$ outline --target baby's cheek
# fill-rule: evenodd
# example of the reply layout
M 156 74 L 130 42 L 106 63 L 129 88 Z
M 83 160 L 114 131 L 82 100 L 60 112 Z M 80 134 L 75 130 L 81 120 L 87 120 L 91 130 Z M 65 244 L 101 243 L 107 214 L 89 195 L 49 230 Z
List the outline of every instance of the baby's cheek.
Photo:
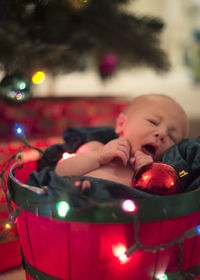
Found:
M 158 154 L 155 159 L 156 161 L 160 161 L 162 158 L 162 157 L 168 149 L 172 146 L 174 145 L 166 145 Z

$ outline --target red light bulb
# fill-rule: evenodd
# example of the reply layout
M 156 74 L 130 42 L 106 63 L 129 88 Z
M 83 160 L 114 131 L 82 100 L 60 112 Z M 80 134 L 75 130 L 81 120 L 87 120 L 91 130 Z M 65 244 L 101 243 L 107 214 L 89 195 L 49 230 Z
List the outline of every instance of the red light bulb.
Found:
M 118 259 L 121 263 L 125 263 L 128 259 L 127 255 L 126 254 L 127 249 L 126 249 L 125 245 L 121 244 L 118 244 L 113 247 L 113 252 L 114 256 L 118 258 Z
M 135 203 L 131 200 L 125 200 L 124 202 L 123 200 L 122 206 L 122 210 L 126 212 L 135 212 L 137 211 L 137 207 Z
M 177 194 L 179 190 L 179 179 L 177 174 L 174 168 L 171 166 L 161 162 L 155 162 L 144 166 L 138 170 L 134 176 L 132 181 L 132 185 L 133 187 L 143 191 L 148 192 L 152 194 L 163 195 L 168 195 Z
M 75 155 L 76 154 L 71 154 L 67 152 L 64 152 L 62 156 L 62 159 L 66 159 Z
M 75 153 L 69 154 L 71 153 L 65 152 L 62 154 L 62 158 L 58 161 L 60 162 L 61 161 L 69 158 L 76 155 Z

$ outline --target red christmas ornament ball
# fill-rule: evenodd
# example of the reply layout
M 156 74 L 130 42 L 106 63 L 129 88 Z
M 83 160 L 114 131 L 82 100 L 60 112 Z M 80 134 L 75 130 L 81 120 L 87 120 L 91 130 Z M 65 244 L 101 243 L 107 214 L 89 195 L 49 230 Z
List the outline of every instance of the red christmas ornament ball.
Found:
M 99 67 L 100 75 L 101 73 L 102 77 L 105 77 L 111 75 L 115 70 L 117 66 L 119 60 L 117 56 L 114 54 L 110 53 L 110 54 L 105 55 L 100 62 Z
M 179 179 L 177 174 L 175 170 L 171 165 L 165 164 L 161 162 L 155 162 L 144 166 L 139 169 L 133 177 L 132 183 L 132 187 L 136 188 L 143 191 L 158 195 L 170 195 L 177 194 L 179 190 Z

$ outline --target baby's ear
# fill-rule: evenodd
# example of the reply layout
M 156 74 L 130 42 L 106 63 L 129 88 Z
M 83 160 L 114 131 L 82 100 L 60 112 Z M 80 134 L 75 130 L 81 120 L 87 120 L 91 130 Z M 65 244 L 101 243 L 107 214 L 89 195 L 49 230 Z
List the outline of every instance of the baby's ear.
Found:
M 120 113 L 118 116 L 116 121 L 115 132 L 119 134 L 123 133 L 123 129 L 125 122 L 127 118 L 127 117 L 124 113 Z

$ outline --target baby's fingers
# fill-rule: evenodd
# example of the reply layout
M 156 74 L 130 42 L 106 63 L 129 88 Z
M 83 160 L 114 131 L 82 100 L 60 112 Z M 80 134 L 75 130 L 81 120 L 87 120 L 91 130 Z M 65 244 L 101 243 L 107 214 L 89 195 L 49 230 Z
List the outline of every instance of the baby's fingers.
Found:
M 129 156 L 126 151 L 122 150 L 118 150 L 117 153 L 117 157 L 121 159 L 123 163 L 124 166 L 126 166 L 129 158 Z
M 133 167 L 135 166 L 136 159 L 134 158 L 136 157 L 131 157 L 129 160 L 130 165 Z
M 136 151 L 135 154 L 135 169 L 137 170 L 143 166 L 144 166 L 152 162 L 153 162 L 153 158 L 149 155 L 147 155 L 144 153 L 140 151 Z

